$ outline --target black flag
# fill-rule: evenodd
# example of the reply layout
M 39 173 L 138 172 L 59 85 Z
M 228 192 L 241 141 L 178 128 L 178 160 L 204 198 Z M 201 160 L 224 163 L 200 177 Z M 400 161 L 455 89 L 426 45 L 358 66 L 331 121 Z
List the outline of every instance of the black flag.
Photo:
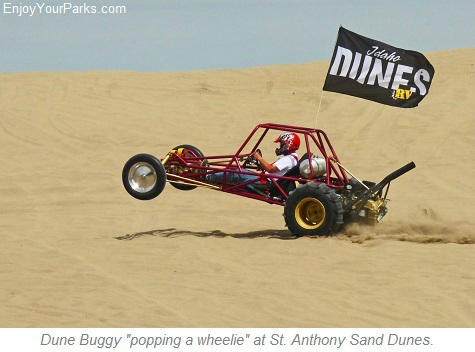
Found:
M 423 54 L 417 52 L 394 47 L 379 41 L 365 37 L 340 27 L 337 40 L 323 90 L 346 94 L 393 106 L 407 108 L 415 107 L 427 95 L 435 72 L 433 67 Z

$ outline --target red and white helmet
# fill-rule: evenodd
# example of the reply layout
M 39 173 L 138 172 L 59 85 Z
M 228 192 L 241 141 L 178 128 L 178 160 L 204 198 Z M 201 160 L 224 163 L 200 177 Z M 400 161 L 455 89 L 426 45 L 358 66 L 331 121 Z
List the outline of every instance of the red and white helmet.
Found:
M 276 155 L 280 155 L 285 154 L 288 152 L 291 152 L 299 149 L 300 145 L 300 139 L 299 137 L 296 133 L 286 132 L 282 134 L 273 142 L 278 143 L 280 143 L 280 148 L 276 148 Z

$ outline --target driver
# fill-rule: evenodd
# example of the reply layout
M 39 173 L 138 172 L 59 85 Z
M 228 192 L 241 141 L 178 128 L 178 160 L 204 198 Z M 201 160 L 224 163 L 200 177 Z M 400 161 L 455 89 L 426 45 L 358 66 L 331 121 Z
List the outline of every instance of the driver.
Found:
M 250 156 L 252 156 L 259 161 L 260 165 L 267 175 L 268 174 L 282 176 L 292 168 L 298 164 L 298 156 L 296 152 L 300 146 L 300 138 L 296 133 L 288 132 L 284 132 L 273 142 L 281 144 L 275 151 L 277 156 L 284 155 L 273 163 L 268 163 L 259 153 L 255 152 Z M 228 172 L 226 176 L 226 182 L 232 184 L 237 184 L 246 182 L 255 179 L 260 179 L 257 176 Z M 223 180 L 223 172 L 219 172 L 218 173 L 207 175 L 207 181 L 214 183 L 221 183 Z M 252 170 L 242 169 L 244 171 L 253 172 Z

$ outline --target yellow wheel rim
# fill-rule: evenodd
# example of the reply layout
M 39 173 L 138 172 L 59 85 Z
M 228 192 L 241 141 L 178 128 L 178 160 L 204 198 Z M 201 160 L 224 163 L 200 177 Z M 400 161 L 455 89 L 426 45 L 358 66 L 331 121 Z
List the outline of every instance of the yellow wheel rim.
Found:
M 295 209 L 295 217 L 298 224 L 303 228 L 313 230 L 311 229 L 316 229 L 322 225 L 325 219 L 326 213 L 325 208 L 321 202 L 317 198 L 308 197 L 301 200 L 297 205 Z

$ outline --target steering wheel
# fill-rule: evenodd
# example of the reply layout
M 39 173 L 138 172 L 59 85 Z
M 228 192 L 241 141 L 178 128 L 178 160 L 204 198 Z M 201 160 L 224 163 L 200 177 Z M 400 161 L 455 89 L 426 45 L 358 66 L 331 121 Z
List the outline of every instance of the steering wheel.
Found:
M 246 168 L 249 166 L 257 167 L 256 168 L 258 171 L 261 170 L 260 164 L 259 163 L 257 159 L 251 154 L 246 159 L 243 165 L 244 168 Z M 256 152 L 260 155 L 262 156 L 262 153 L 260 149 L 256 149 Z

